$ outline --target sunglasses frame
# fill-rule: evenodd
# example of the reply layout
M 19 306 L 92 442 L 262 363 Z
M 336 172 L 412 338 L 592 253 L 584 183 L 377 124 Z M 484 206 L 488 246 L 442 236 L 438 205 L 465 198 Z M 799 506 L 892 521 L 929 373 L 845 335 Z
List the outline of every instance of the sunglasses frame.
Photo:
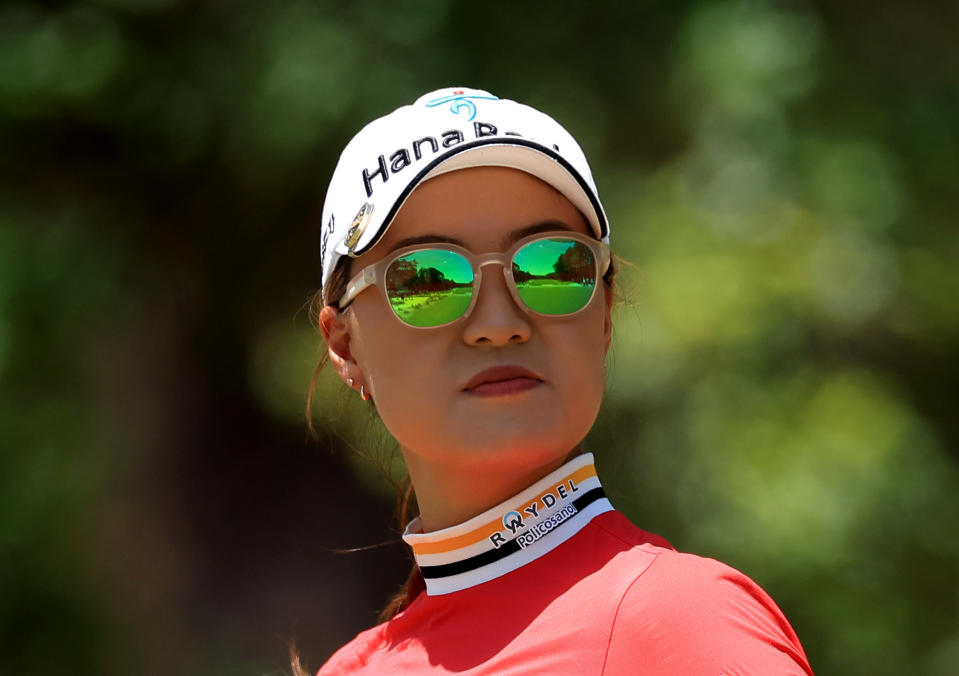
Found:
M 424 329 L 441 328 L 455 323 L 470 315 L 475 305 L 482 280 L 482 269 L 489 265 L 500 265 L 510 294 L 517 306 L 532 315 L 551 318 L 563 318 L 578 314 L 590 305 L 603 278 L 609 268 L 611 255 L 608 245 L 603 242 L 573 231 L 559 230 L 534 234 L 520 239 L 504 252 L 494 252 L 483 254 L 475 254 L 464 247 L 444 242 L 418 244 L 396 250 L 385 258 L 364 268 L 349 281 L 345 292 L 338 302 L 338 308 L 344 309 L 363 291 L 372 286 L 378 286 L 396 319 L 406 327 Z M 441 250 L 455 253 L 467 260 L 471 267 L 474 275 L 469 305 L 460 316 L 447 323 L 422 327 L 409 324 L 398 315 L 389 299 L 386 283 L 386 274 L 390 266 L 399 258 L 417 252 L 426 250 Z M 589 298 L 577 311 L 563 314 L 548 314 L 535 311 L 522 300 L 513 277 L 512 262 L 515 255 L 525 246 L 543 239 L 564 239 L 573 240 L 588 247 L 592 253 L 596 269 L 596 280 Z

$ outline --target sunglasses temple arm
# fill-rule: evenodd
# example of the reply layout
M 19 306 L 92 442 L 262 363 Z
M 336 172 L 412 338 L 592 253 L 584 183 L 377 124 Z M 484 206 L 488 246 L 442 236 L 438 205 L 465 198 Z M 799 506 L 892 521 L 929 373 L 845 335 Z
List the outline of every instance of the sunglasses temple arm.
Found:
M 351 280 L 350 281 L 343 296 L 339 300 L 338 305 L 340 309 L 344 308 L 362 291 L 375 283 L 376 273 L 374 266 L 369 266 Z

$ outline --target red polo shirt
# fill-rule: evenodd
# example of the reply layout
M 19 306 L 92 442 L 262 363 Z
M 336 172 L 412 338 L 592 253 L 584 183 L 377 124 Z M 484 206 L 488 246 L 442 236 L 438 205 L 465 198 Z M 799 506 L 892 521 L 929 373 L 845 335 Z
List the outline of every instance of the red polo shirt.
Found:
M 462 524 L 427 534 L 417 533 L 415 521 L 406 535 L 428 586 L 407 609 L 389 621 L 364 632 L 333 655 L 318 675 L 353 674 L 582 674 L 674 676 L 758 675 L 812 675 L 800 642 L 776 604 L 750 578 L 714 560 L 676 552 L 665 540 L 636 528 L 610 505 L 596 476 L 591 454 L 578 456 L 516 497 Z

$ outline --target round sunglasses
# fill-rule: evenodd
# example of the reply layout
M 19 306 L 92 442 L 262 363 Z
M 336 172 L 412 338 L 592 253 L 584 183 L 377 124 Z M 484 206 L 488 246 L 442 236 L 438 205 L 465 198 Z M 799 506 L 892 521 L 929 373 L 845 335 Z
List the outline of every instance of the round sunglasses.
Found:
M 482 269 L 488 265 L 501 265 L 512 299 L 531 314 L 553 317 L 570 316 L 584 309 L 595 294 L 598 283 L 609 267 L 610 251 L 606 244 L 575 232 L 559 231 L 536 234 L 519 240 L 507 252 L 477 255 L 462 247 L 444 243 L 416 245 L 399 249 L 386 258 L 365 268 L 352 278 L 338 304 L 343 310 L 360 292 L 376 284 L 383 292 L 397 318 L 411 327 L 430 328 L 448 325 L 469 314 L 475 304 L 482 279 Z

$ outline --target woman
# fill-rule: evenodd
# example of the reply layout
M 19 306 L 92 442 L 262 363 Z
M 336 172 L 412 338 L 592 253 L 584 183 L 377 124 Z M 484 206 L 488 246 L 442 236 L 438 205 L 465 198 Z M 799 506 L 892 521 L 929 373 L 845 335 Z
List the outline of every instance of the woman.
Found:
M 330 659 L 319 674 L 411 674 L 431 672 L 501 674 L 811 674 L 800 643 L 774 602 L 746 576 L 713 560 L 676 552 L 665 540 L 637 528 L 611 507 L 582 442 L 596 418 L 604 390 L 605 358 L 610 343 L 614 272 L 608 247 L 609 228 L 586 160 L 575 140 L 551 117 L 480 90 L 448 89 L 430 93 L 365 127 L 347 146 L 334 173 L 325 204 L 321 248 L 323 284 L 319 324 L 335 373 L 375 409 L 398 443 L 409 472 L 419 511 L 404 533 L 417 564 L 392 618 L 358 636 Z

